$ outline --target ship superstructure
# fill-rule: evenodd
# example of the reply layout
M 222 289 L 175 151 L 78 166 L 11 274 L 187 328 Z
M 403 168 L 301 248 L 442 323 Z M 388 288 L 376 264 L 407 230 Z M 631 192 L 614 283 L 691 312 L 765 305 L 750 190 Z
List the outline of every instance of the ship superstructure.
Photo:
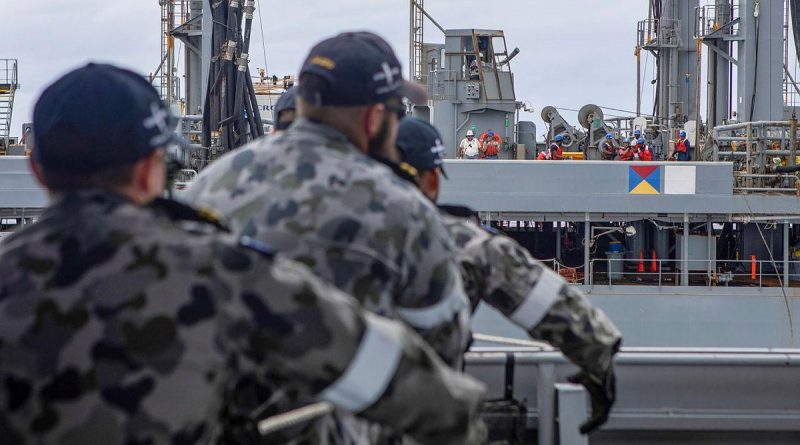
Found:
M 585 396 L 580 388 L 562 384 L 570 368 L 557 354 L 521 347 L 527 335 L 491 309 L 481 307 L 474 323 L 475 332 L 501 337 L 476 345 L 466 370 L 489 382 L 496 399 L 523 401 L 528 410 L 523 430 L 542 443 L 791 443 L 800 440 L 800 389 L 790 382 L 800 379 L 796 348 L 800 339 L 794 315 L 800 314 L 800 190 L 797 183 L 796 83 L 790 72 L 797 60 L 790 20 L 798 10 L 798 1 L 718 1 L 668 0 L 650 2 L 650 15 L 637 23 L 634 54 L 639 62 L 646 51 L 656 59 L 655 102 L 646 110 L 638 87 L 635 115 L 607 118 L 602 108 L 590 103 L 580 109 L 576 125 L 568 121 L 556 106 L 543 106 L 540 114 L 547 127 L 543 142 L 535 142 L 536 127 L 515 114 L 531 107 L 514 96 L 513 85 L 524 80 L 514 74 L 501 30 L 452 30 L 437 26 L 444 36 L 444 45 L 422 43 L 420 81 L 428 86 L 430 105 L 413 110 L 418 117 L 428 118 L 441 130 L 451 157 L 465 130 L 501 132 L 504 150 L 499 161 L 447 160 L 448 181 L 443 182 L 440 202 L 468 205 L 479 212 L 483 221 L 506 232 L 588 294 L 622 329 L 625 345 L 619 359 L 620 401 L 603 433 L 587 439 L 575 435 L 577 423 L 585 418 Z M 609 132 L 617 146 L 638 129 L 654 153 L 654 162 L 600 161 L 599 147 Z M 532 161 L 558 133 L 564 136 L 569 161 Z M 691 162 L 668 162 L 680 130 L 686 131 L 695 150 Z M 425 6 L 419 0 L 411 2 L 411 23 Z M 505 423 L 509 438 L 520 424 Z M 510 401 L 506 419 L 518 412 Z M 767 381 L 783 389 L 771 394 Z M 701 93 L 710 104 L 703 113 Z

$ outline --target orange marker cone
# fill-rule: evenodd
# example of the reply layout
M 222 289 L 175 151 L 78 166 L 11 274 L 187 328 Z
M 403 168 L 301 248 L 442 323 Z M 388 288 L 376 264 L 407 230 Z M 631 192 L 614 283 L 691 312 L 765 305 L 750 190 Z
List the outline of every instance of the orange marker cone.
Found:
M 638 264 L 637 271 L 637 272 L 641 273 L 645 272 L 645 268 L 644 257 L 643 251 L 640 251 L 640 260 Z
M 650 267 L 650 271 L 654 273 L 658 271 L 657 260 L 656 251 L 652 249 L 651 262 Z

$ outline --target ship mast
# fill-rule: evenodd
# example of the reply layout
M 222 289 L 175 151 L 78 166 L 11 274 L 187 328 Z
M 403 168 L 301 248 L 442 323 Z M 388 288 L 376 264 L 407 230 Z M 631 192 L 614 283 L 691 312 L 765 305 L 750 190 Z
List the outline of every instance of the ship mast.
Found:
M 423 62 L 424 16 L 424 0 L 410 0 L 410 42 L 409 53 L 410 57 L 409 64 L 409 79 L 420 83 L 422 79 Z

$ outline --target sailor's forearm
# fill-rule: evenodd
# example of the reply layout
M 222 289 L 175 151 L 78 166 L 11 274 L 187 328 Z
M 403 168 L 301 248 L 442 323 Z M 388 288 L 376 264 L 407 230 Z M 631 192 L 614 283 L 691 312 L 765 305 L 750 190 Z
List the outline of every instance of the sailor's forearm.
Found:
M 593 307 L 586 297 L 576 288 L 570 286 L 563 278 L 539 261 L 535 260 L 528 251 L 508 237 L 496 235 L 491 236 L 466 230 L 470 226 L 454 226 L 454 230 L 460 228 L 466 234 L 472 234 L 470 242 L 462 245 L 462 271 L 465 277 L 467 291 L 473 299 L 477 297 L 495 308 L 534 338 L 546 341 L 558 348 L 574 363 L 601 379 L 609 367 L 620 338 L 618 330 L 601 311 Z
M 447 260 L 439 264 L 430 275 L 434 278 L 430 282 L 436 281 L 440 286 L 429 286 L 434 289 L 436 293 L 427 293 L 421 288 L 414 297 L 418 302 L 424 294 L 426 304 L 419 306 L 410 306 L 398 304 L 395 308 L 396 315 L 419 334 L 438 354 L 441 359 L 454 368 L 460 369 L 463 361 L 463 354 L 468 344 L 469 334 L 470 305 L 464 290 L 462 279 L 454 262 Z
M 421 338 L 408 330 L 396 331 L 402 344 L 402 350 L 397 362 L 395 374 L 387 385 L 385 393 L 374 404 L 357 414 L 367 419 L 392 426 L 395 431 L 409 435 L 422 443 L 463 444 L 469 443 L 479 423 L 478 415 L 485 391 L 483 384 L 446 366 Z
M 260 363 L 266 375 L 293 380 L 300 390 L 340 408 L 430 443 L 462 443 L 471 428 L 484 392 L 483 385 L 450 369 L 420 337 L 404 323 L 364 311 L 353 298 L 321 281 L 296 264 L 277 259 L 271 274 L 257 273 L 254 267 L 249 288 L 242 291 L 248 311 L 231 312 L 230 316 L 252 323 L 253 331 L 247 338 L 239 337 L 238 341 L 246 341 L 252 357 Z M 420 322 L 436 321 L 434 313 L 423 311 L 405 315 Z M 254 289 L 271 289 L 274 295 L 285 295 L 291 298 L 267 298 L 256 293 Z M 432 310 L 440 309 L 443 314 L 448 308 L 436 306 Z
M 585 371 L 598 378 L 603 378 L 611 366 L 614 355 L 618 350 L 621 339 L 619 331 L 601 310 L 594 308 L 588 300 L 577 288 L 565 285 L 559 297 L 547 311 L 542 319 L 529 333 L 533 338 L 546 341 L 559 349 L 571 361 Z

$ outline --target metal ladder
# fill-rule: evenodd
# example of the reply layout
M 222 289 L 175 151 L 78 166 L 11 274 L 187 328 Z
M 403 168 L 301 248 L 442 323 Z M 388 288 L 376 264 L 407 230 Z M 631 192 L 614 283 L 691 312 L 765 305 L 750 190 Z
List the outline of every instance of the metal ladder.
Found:
M 189 4 L 188 0 L 162 0 L 158 3 L 161 5 L 161 63 L 156 71 L 154 75 L 158 82 L 157 88 L 163 100 L 171 105 L 177 98 L 177 88 L 175 83 L 178 78 L 176 67 L 176 55 L 175 40 L 172 33 L 178 26 L 182 25 L 187 21 L 189 13 Z
M 17 59 L 0 59 L 0 138 L 3 142 L 2 146 L 8 148 L 8 139 L 10 135 L 11 123 L 15 91 L 18 87 L 17 78 L 18 80 L 17 63 Z
M 425 62 L 424 57 L 424 0 L 411 0 L 410 35 L 410 80 L 418 82 L 422 82 Z

